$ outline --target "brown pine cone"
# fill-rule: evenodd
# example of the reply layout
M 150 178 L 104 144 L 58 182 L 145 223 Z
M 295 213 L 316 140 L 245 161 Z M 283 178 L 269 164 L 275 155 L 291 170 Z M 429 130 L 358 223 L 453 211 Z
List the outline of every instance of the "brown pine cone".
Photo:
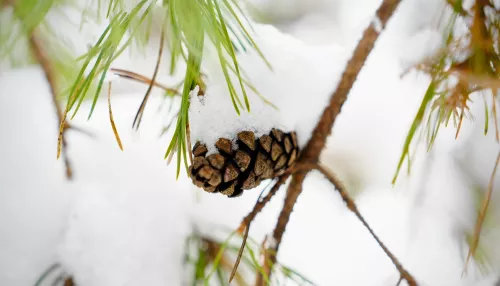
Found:
M 299 154 L 299 149 L 295 132 L 285 133 L 274 128 L 268 135 L 264 135 L 256 140 L 254 132 L 249 131 L 245 131 L 238 133 L 236 142 L 238 149 L 233 150 L 232 141 L 225 138 L 220 138 L 215 145 L 219 152 L 206 156 L 208 150 L 206 145 L 197 142 L 193 148 L 193 152 L 194 158 L 193 163 L 189 168 L 190 175 L 195 185 L 210 193 L 220 192 L 230 197 L 235 197 L 241 195 L 243 191 L 257 187 L 263 180 L 273 178 L 281 174 L 294 163 Z

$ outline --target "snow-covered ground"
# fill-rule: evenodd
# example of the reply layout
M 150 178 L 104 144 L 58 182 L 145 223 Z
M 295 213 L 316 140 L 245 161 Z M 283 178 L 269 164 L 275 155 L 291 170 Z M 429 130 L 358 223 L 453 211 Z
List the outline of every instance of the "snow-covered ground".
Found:
M 61 262 L 81 286 L 150 285 L 182 285 L 183 238 L 190 232 L 193 223 L 205 233 L 212 233 L 214 224 L 236 228 L 242 218 L 252 207 L 262 187 L 235 199 L 204 193 L 194 187 L 184 174 L 176 181 L 173 164 L 168 167 L 163 157 L 171 135 L 158 136 L 169 115 L 157 95 L 149 104 L 139 132 L 131 131 L 133 117 L 146 87 L 120 80 L 113 83 L 113 112 L 124 146 L 123 152 L 117 148 L 108 119 L 107 100 L 100 100 L 91 121 L 86 121 L 86 105 L 72 123 L 94 134 L 94 139 L 73 131 L 68 132 L 69 152 L 75 177 L 70 183 L 65 180 L 62 162 L 55 160 L 58 127 L 47 86 L 40 69 L 34 67 L 0 73 L 0 235 L 0 285 L 32 285 L 43 271 L 54 262 Z M 462 277 L 466 249 L 462 233 L 474 224 L 471 184 L 486 186 L 499 148 L 491 136 L 482 136 L 482 100 L 474 106 L 477 125 L 465 124 L 459 140 L 455 141 L 452 128 L 443 130 L 433 153 L 418 152 L 410 178 L 403 173 L 395 188 L 390 184 L 406 133 L 428 84 L 425 76 L 414 73 L 401 77 L 405 70 L 439 45 L 440 35 L 436 29 L 441 11 L 441 1 L 406 0 L 380 40 L 359 77 L 337 122 L 323 159 L 343 180 L 357 198 L 359 208 L 378 235 L 422 285 L 493 285 L 499 267 L 484 276 L 471 269 Z M 254 113 L 240 117 L 237 122 L 220 78 L 212 77 L 205 107 L 194 102 L 191 114 L 193 138 L 209 140 L 249 126 L 253 119 L 261 128 L 269 128 L 271 123 L 299 131 L 304 142 L 347 59 L 350 52 L 380 1 L 370 0 L 359 1 L 253 0 L 253 4 L 277 27 L 256 26 L 259 37 L 268 58 L 274 60 L 275 74 L 267 73 L 255 57 L 242 55 L 242 63 L 260 91 L 280 107 L 279 114 L 252 98 Z M 345 207 L 333 188 L 316 173 L 308 177 L 287 229 L 278 259 L 321 285 L 395 285 L 399 277 L 391 263 L 360 223 Z M 284 195 L 282 190 L 252 225 L 251 236 L 259 241 L 273 229 Z M 149 74 L 154 60 L 123 60 L 123 66 Z M 215 119 L 208 117 L 211 98 L 223 101 Z M 493 259 L 500 256 L 493 237 L 490 247 Z M 177 81 L 162 75 L 160 81 L 173 84 Z M 498 267 L 498 258 L 491 265 Z

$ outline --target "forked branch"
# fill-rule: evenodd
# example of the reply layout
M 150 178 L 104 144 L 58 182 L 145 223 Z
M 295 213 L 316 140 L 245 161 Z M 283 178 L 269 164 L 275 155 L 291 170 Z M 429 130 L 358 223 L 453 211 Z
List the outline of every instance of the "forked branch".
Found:
M 325 146 L 328 137 L 346 99 L 356 79 L 381 32 L 400 3 L 400 0 L 384 0 L 376 13 L 376 18 L 368 27 L 365 31 L 345 69 L 340 82 L 331 97 L 329 104 L 325 109 L 298 161 L 297 164 L 316 164 L 319 160 L 321 153 Z M 276 255 L 280 245 L 283 235 L 297 199 L 303 189 L 302 184 L 309 170 L 297 170 L 292 176 L 292 180 L 288 188 L 284 205 L 273 233 L 273 242 L 272 249 L 267 249 L 263 252 L 269 255 L 269 261 L 263 261 L 263 267 L 266 271 L 267 277 L 270 277 L 272 270 L 272 266 L 276 261 Z M 395 263 L 403 278 L 411 285 L 416 285 L 415 280 L 400 265 Z M 256 285 L 264 285 L 264 276 L 259 273 L 257 275 Z M 398 262 L 392 254 L 389 256 L 393 262 Z M 386 253 L 390 254 L 387 248 L 383 247 Z M 371 232 L 378 242 L 378 238 Z
M 242 234 L 245 229 L 249 228 L 250 224 L 260 212 L 263 209 L 276 193 L 279 189 L 286 181 L 290 175 L 289 173 L 286 173 L 280 176 L 271 189 L 264 198 L 258 200 L 255 205 L 251 212 L 242 220 L 238 229 L 238 233 Z

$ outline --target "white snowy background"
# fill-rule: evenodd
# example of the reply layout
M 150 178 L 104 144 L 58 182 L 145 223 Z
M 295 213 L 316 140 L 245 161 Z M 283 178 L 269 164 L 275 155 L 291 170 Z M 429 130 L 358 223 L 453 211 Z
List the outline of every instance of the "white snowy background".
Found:
M 174 164 L 168 166 L 163 158 L 171 133 L 159 138 L 160 131 L 169 118 L 158 96 L 148 103 L 145 117 L 138 132 L 131 130 L 132 120 L 146 87 L 120 79 L 113 82 L 113 110 L 125 150 L 118 150 L 108 119 L 107 100 L 100 100 L 91 121 L 86 121 L 87 104 L 72 123 L 92 133 L 94 139 L 73 131 L 68 132 L 68 150 L 75 176 L 73 181 L 65 181 L 63 162 L 55 160 L 58 127 L 46 82 L 39 67 L 0 71 L 0 285 L 33 285 L 41 273 L 54 262 L 61 262 L 81 286 L 150 285 L 183 285 L 183 243 L 193 224 L 209 235 L 219 225 L 235 229 L 253 206 L 261 188 L 251 191 L 236 199 L 204 193 L 194 187 L 184 174 L 176 181 Z M 359 208 L 378 235 L 422 285 L 494 285 L 500 269 L 499 236 L 493 235 L 488 247 L 492 268 L 483 275 L 471 263 L 467 275 L 461 275 L 467 250 L 462 234 L 472 228 L 475 220 L 471 186 L 486 186 L 499 148 L 492 135 L 483 136 L 484 106 L 479 97 L 472 106 L 476 121 L 463 126 L 459 139 L 455 141 L 453 128 L 443 129 L 433 151 L 427 154 L 421 146 L 408 179 L 403 171 L 395 188 L 391 182 L 406 134 L 428 84 L 426 76 L 414 72 L 400 76 L 411 66 L 439 47 L 441 35 L 438 29 L 443 3 L 438 0 L 405 0 L 379 40 L 358 79 L 337 121 L 322 161 L 336 172 L 356 197 Z M 251 0 L 259 19 L 271 25 L 256 25 L 257 39 L 275 69 L 275 73 L 268 72 L 254 54 L 242 55 L 241 62 L 258 89 L 281 109 L 273 113 L 255 97 L 251 97 L 253 112 L 236 118 L 222 80 L 208 59 L 206 69 L 212 71 L 205 106 L 195 99 L 190 113 L 193 138 L 209 141 L 249 126 L 262 130 L 275 126 L 297 130 L 301 143 L 305 142 L 363 30 L 371 21 L 380 0 Z M 317 174 L 310 174 L 294 210 L 279 253 L 279 261 L 297 270 L 320 285 L 395 285 L 399 276 L 391 263 L 360 223 L 345 207 L 333 188 Z M 259 241 L 272 230 L 283 201 L 283 189 L 253 224 L 250 235 Z M 152 43 L 145 58 L 123 56 L 115 65 L 145 74 L 152 74 L 157 45 Z M 179 79 L 168 77 L 165 68 L 158 80 L 173 85 Z M 498 196 L 494 196 L 493 206 L 498 205 Z

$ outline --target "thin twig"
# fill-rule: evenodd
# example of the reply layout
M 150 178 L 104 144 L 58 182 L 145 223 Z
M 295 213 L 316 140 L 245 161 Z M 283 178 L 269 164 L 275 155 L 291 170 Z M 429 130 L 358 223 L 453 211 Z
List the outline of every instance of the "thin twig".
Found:
M 354 51 L 352 57 L 349 61 L 341 78 L 340 82 L 331 97 L 328 105 L 325 109 L 298 161 L 300 163 L 317 163 L 326 144 L 326 140 L 330 133 L 337 117 L 356 79 L 381 32 L 380 28 L 384 29 L 388 21 L 400 3 L 400 0 L 384 0 L 376 13 L 376 17 L 377 21 L 373 21 L 364 32 L 363 36 Z M 273 246 L 274 250 L 270 254 L 270 266 L 264 265 L 266 272 L 269 278 L 272 271 L 272 266 L 276 261 L 276 255 L 284 232 L 295 203 L 302 190 L 302 185 L 308 171 L 298 170 L 292 177 L 292 181 L 289 185 L 285 200 L 285 204 L 279 216 L 277 224 L 273 233 L 273 237 L 275 242 Z M 257 276 L 256 285 L 264 285 L 264 279 L 258 272 Z
M 138 82 L 150 85 L 153 84 L 154 87 L 157 87 L 165 91 L 176 95 L 180 95 L 180 93 L 177 89 L 168 87 L 167 86 L 163 84 L 153 80 L 145 76 L 138 73 L 137 73 L 123 69 L 114 68 L 110 68 L 110 71 L 119 76 L 122 77 Z
M 160 44 L 155 68 L 154 70 L 152 79 L 147 91 L 146 92 L 143 99 L 134 119 L 132 127 L 138 129 L 140 125 L 146 104 L 148 100 L 155 82 L 160 66 L 160 64 L 163 52 L 165 37 L 165 32 L 162 27 L 160 40 Z
M 499 151 L 495 164 L 494 168 L 491 175 L 486 196 L 483 201 L 481 209 L 479 213 L 475 227 L 474 237 L 469 249 L 468 255 L 464 267 L 464 274 L 466 271 L 468 262 L 472 256 L 474 256 L 478 246 L 481 232 L 482 228 L 490 202 L 493 190 L 493 185 L 498 166 L 500 162 L 500 153 Z
M 354 213 L 378 244 L 389 258 L 396 268 L 400 274 L 400 278 L 406 280 L 409 285 L 417 285 L 413 277 L 406 271 L 398 260 L 389 250 L 373 231 L 359 211 L 353 199 L 351 198 L 343 184 L 334 174 L 325 167 L 318 164 L 315 169 L 322 173 L 327 179 L 335 188 L 339 193 L 346 205 L 349 210 Z
M 38 39 L 37 30 L 35 29 L 30 36 L 29 39 L 30 46 L 34 56 L 41 67 L 44 73 L 46 79 L 49 85 L 52 97 L 52 101 L 54 106 L 56 110 L 56 115 L 58 120 L 63 126 L 63 131 L 71 128 L 63 116 L 62 109 L 57 99 L 57 94 L 58 94 L 56 81 L 55 72 L 51 63 L 48 57 L 43 49 L 39 37 Z M 67 179 L 71 181 L 73 174 L 69 157 L 66 151 L 67 143 L 66 139 L 62 136 L 60 136 L 62 141 L 61 140 L 62 154 L 63 158 L 65 167 L 65 174 Z M 61 153 L 58 149 L 58 158 Z
M 240 224 L 240 225 L 237 232 L 242 233 L 254 219 L 273 197 L 277 192 L 279 189 L 286 181 L 290 175 L 290 173 L 285 173 L 281 176 L 280 176 L 272 188 L 265 197 L 260 200 L 257 201 L 254 207 L 250 213 L 245 216 L 245 217 Z
M 292 174 L 292 179 L 287 191 L 287 196 L 286 194 L 284 205 L 278 218 L 278 221 L 273 232 L 273 243 L 270 247 L 270 249 L 264 249 L 264 261 L 262 266 L 266 277 L 270 279 L 273 267 L 276 261 L 276 256 L 284 233 L 294 206 L 298 197 L 302 191 L 302 184 L 307 174 L 307 171 L 300 171 Z M 265 285 L 265 277 L 258 272 L 255 285 Z
M 243 219 L 237 231 L 238 233 L 242 234 L 247 227 L 255 218 L 261 211 L 271 200 L 280 188 L 287 180 L 290 176 L 292 174 L 299 171 L 308 171 L 314 168 L 315 164 L 296 162 L 292 167 L 285 171 L 282 175 L 278 177 L 271 189 L 263 199 L 262 196 L 262 192 L 259 197 L 251 212 Z M 267 187 L 263 189 L 263 193 L 267 188 Z
M 237 271 L 238 266 L 242 257 L 243 253 L 249 233 L 251 223 L 255 217 L 260 211 L 271 199 L 282 184 L 280 180 L 286 181 L 285 176 L 281 176 L 275 183 L 264 199 L 265 200 L 261 199 L 264 192 L 270 184 L 263 189 L 258 198 L 252 212 L 247 215 L 241 223 L 237 231 L 240 235 L 244 231 L 242 243 L 240 247 L 238 255 L 235 262 L 229 282 L 230 283 L 234 275 Z

